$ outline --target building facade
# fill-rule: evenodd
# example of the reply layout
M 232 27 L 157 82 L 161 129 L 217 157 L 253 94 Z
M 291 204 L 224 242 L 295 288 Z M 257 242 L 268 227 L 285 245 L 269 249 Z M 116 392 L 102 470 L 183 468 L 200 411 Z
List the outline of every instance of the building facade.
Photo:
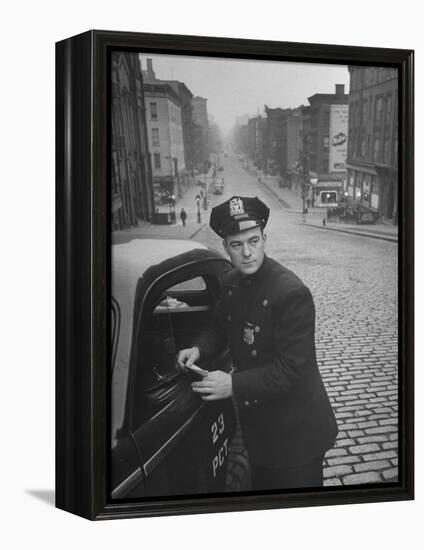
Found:
M 111 117 L 112 134 L 111 138 L 111 193 L 112 229 L 116 230 L 136 226 L 139 220 L 150 220 L 154 210 L 154 198 L 148 142 L 143 85 L 143 79 L 138 59 L 138 55 L 130 52 L 113 52 L 111 63 L 112 90 Z
M 396 69 L 379 67 L 360 67 L 350 66 L 349 123 L 349 142 L 347 164 L 347 192 L 350 197 L 361 205 L 370 209 L 381 219 L 397 223 L 398 139 L 398 75 Z
M 185 159 L 180 97 L 168 83 L 159 81 L 152 83 L 144 83 L 144 90 L 146 110 L 147 133 L 148 137 L 156 202 L 160 204 L 182 195 L 182 191 L 185 172 Z
M 207 106 L 207 99 L 196 95 L 192 100 L 193 139 L 193 147 L 194 161 L 197 167 L 201 168 L 209 157 L 209 145 L 208 141 L 209 133 L 209 126 Z
M 335 94 L 324 94 L 318 93 L 308 98 L 309 108 L 303 111 L 303 156 L 307 153 L 310 184 L 312 193 L 311 198 L 312 204 L 316 206 L 336 206 L 343 194 L 346 183 L 346 167 L 348 128 L 348 95 L 344 93 L 344 85 L 336 84 Z
M 259 115 L 248 120 L 248 155 L 253 161 L 256 167 L 260 170 L 265 170 L 267 162 L 266 147 L 266 139 L 267 119 Z
M 193 108 L 192 103 L 193 95 L 189 88 L 183 82 L 176 80 L 169 80 L 157 79 L 153 67 L 153 60 L 150 58 L 146 58 L 146 69 L 142 71 L 145 84 L 167 84 L 171 86 L 178 96 L 180 101 L 182 128 L 184 147 L 185 166 L 188 171 L 193 167 L 194 162 L 193 143 Z
M 265 105 L 266 120 L 265 139 L 264 148 L 265 152 L 264 169 L 269 173 L 273 175 L 282 174 L 283 168 L 284 151 L 283 140 L 283 123 L 287 115 L 288 109 L 276 108 L 270 108 Z
M 301 134 L 302 126 L 302 121 L 301 108 L 288 110 L 282 122 L 282 149 L 281 184 L 296 192 L 301 193 L 302 178 L 299 171 L 302 146 L 302 138 Z
M 232 137 L 232 141 L 234 149 L 238 154 L 244 155 L 248 155 L 249 150 L 248 129 L 248 123 L 244 124 L 236 124 L 233 130 Z

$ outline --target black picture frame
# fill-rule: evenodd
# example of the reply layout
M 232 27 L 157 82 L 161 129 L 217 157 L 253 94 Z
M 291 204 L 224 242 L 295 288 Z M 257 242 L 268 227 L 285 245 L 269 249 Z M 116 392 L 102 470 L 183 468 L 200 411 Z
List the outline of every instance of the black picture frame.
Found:
M 206 37 L 99 31 L 89 31 L 56 44 L 56 341 L 56 507 L 92 520 L 178 514 L 218 512 L 403 500 L 414 499 L 414 384 L 413 373 L 414 265 L 413 260 L 414 238 L 413 190 L 414 140 L 414 88 L 413 51 L 408 50 L 263 41 Z M 335 64 L 391 66 L 399 70 L 399 320 L 400 339 L 399 352 L 399 481 L 395 483 L 337 488 L 276 494 L 232 494 L 199 498 L 175 498 L 113 503 L 108 496 L 108 424 L 110 411 L 108 377 L 109 352 L 108 309 L 109 259 L 110 239 L 108 179 L 108 60 L 111 49 L 262 60 L 312 62 Z

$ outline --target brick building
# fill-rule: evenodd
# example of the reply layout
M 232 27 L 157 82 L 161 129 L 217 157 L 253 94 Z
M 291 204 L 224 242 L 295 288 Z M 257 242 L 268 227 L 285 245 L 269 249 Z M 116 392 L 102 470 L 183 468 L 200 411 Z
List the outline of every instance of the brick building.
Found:
M 302 115 L 301 108 L 296 109 L 289 109 L 282 122 L 282 154 L 281 173 L 282 185 L 288 187 L 292 190 L 298 192 L 301 190 L 302 179 L 299 175 L 299 162 L 301 157 L 302 147 Z
M 247 123 L 245 124 L 236 124 L 233 130 L 232 141 L 236 152 L 240 154 L 247 155 L 249 150 L 248 141 L 248 127 Z
M 259 115 L 248 120 L 248 156 L 251 158 L 258 169 L 263 170 L 266 168 L 266 129 L 267 119 Z
M 138 55 L 130 52 L 113 52 L 111 62 L 112 94 L 111 117 L 112 132 L 111 155 L 111 167 L 112 229 L 120 229 L 138 225 L 138 220 L 149 220 L 154 212 L 154 200 L 148 143 L 143 85 L 143 79 L 138 59 Z
M 193 138 L 193 108 L 192 103 L 193 95 L 189 88 L 183 82 L 176 80 L 169 80 L 157 79 L 153 67 L 153 62 L 151 58 L 146 58 L 146 70 L 142 71 L 145 84 L 167 84 L 171 86 L 179 97 L 181 110 L 181 117 L 184 148 L 185 167 L 189 170 L 193 167 L 194 163 Z
M 347 192 L 352 199 L 375 212 L 379 217 L 397 223 L 397 189 L 398 167 L 398 77 L 396 69 L 379 67 L 358 67 L 350 66 L 349 123 L 349 142 L 347 164 Z
M 173 197 L 181 196 L 182 181 L 185 174 L 185 160 L 180 97 L 166 81 L 157 81 L 150 83 L 145 83 L 144 88 L 149 145 L 152 161 L 152 171 L 156 202 L 160 204 L 163 200 L 166 202 Z
M 344 85 L 336 84 L 334 95 L 318 93 L 308 98 L 309 104 L 309 109 L 303 109 L 303 136 L 304 142 L 302 155 L 308 154 L 307 161 L 312 191 L 312 202 L 317 206 L 336 206 L 345 186 L 346 174 L 347 141 L 348 127 L 348 95 L 344 93 Z
M 192 109 L 193 107 L 192 115 L 194 127 L 193 130 L 193 142 L 194 158 L 195 162 L 198 167 L 203 166 L 205 160 L 209 159 L 209 145 L 208 141 L 209 133 L 209 125 L 207 109 L 207 99 L 199 96 L 192 97 Z

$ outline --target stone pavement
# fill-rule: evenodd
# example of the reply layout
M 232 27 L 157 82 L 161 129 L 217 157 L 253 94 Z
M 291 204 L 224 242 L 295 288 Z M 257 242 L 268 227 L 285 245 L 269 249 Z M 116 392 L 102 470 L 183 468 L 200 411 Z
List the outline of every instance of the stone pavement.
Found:
M 317 314 L 316 327 L 317 358 L 320 370 L 337 418 L 339 433 L 334 447 L 326 455 L 324 465 L 324 486 L 336 486 L 397 481 L 398 475 L 398 354 L 396 276 L 397 227 L 380 224 L 371 226 L 351 226 L 335 223 L 322 227 L 323 209 L 312 209 L 304 223 L 302 217 L 302 199 L 288 189 L 279 187 L 277 178 L 262 177 L 260 184 L 273 196 L 288 215 L 284 231 L 288 238 L 284 240 L 285 256 L 282 260 L 286 265 L 289 258 L 293 256 L 293 268 L 309 286 L 314 296 Z M 388 242 L 368 242 L 353 235 L 383 239 Z M 296 235 L 289 233 L 289 226 L 298 227 Z M 287 249 L 290 237 L 295 238 L 292 249 Z M 323 244 L 317 246 L 320 232 Z M 247 170 L 250 176 L 257 176 L 252 170 Z M 316 228 L 328 230 L 316 232 Z

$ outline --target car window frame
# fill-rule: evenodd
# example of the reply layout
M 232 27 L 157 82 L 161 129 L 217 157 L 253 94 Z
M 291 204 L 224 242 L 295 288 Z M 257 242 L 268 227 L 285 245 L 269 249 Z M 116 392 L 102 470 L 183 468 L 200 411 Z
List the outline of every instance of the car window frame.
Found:
M 126 398 L 124 420 L 121 430 L 130 434 L 140 428 L 135 419 L 135 394 L 136 388 L 138 355 L 141 351 L 138 349 L 139 336 L 141 328 L 141 324 L 144 317 L 143 311 L 147 304 L 153 290 L 165 280 L 171 276 L 171 281 L 177 281 L 165 284 L 161 293 L 171 286 L 184 279 L 179 278 L 185 273 L 188 273 L 195 265 L 196 269 L 196 276 L 201 276 L 205 279 L 208 290 L 208 284 L 207 279 L 215 277 L 216 284 L 210 285 L 213 302 L 211 305 L 211 311 L 216 304 L 219 298 L 223 274 L 232 267 L 229 261 L 225 257 L 218 255 L 206 256 L 199 259 L 192 259 L 180 265 L 176 265 L 167 271 L 160 274 L 146 289 L 140 299 L 135 298 L 135 304 L 133 330 L 131 342 L 131 349 L 128 378 L 128 384 Z M 207 272 L 211 266 L 217 266 L 218 264 L 222 264 L 222 270 L 217 267 L 213 267 L 209 275 Z M 137 286 L 136 297 L 138 293 L 138 284 Z

